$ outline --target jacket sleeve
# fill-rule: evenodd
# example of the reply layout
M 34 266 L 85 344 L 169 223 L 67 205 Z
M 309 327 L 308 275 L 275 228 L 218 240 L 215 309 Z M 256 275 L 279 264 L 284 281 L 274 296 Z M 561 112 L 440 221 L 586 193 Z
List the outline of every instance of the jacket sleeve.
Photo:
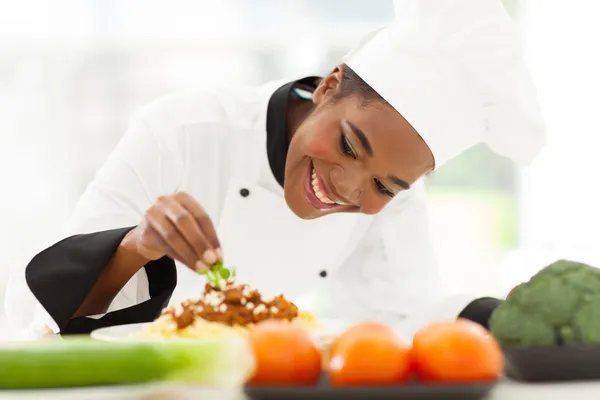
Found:
M 96 328 L 109 325 L 147 321 L 153 319 L 167 302 L 176 284 L 175 264 L 171 259 L 164 258 L 148 264 L 133 276 L 113 300 L 106 315 L 70 319 L 100 275 L 125 234 L 140 222 L 146 209 L 150 207 L 158 196 L 176 192 L 183 167 L 172 143 L 153 132 L 145 122 L 142 114 L 138 114 L 132 120 L 126 133 L 85 191 L 76 206 L 63 239 L 35 256 L 26 267 L 25 278 L 29 288 L 38 302 L 31 330 L 40 331 L 40 325 L 48 326 L 53 332 L 70 333 L 86 333 Z

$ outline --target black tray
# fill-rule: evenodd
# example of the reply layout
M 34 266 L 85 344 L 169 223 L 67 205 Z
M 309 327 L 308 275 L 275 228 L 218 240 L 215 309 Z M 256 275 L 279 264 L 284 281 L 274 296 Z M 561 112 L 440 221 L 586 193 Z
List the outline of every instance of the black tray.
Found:
M 421 384 L 417 382 L 394 386 L 382 387 L 358 387 L 338 388 L 330 386 L 324 376 L 318 385 L 311 387 L 271 387 L 249 386 L 245 388 L 246 395 L 253 400 L 375 400 L 393 399 L 398 400 L 418 400 L 422 399 L 441 400 L 451 399 L 462 400 L 476 400 L 484 398 L 494 387 L 495 383 L 460 384 L 446 385 Z
M 600 345 L 591 346 L 556 347 L 504 348 L 505 360 L 505 375 L 515 380 L 531 382 L 588 380 L 600 379 Z

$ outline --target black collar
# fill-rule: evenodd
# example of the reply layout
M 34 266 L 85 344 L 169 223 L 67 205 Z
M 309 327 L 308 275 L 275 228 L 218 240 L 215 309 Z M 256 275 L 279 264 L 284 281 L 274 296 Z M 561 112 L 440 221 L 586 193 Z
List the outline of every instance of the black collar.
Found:
M 317 87 L 320 77 L 308 77 L 302 79 L 290 82 L 283 85 L 272 94 L 268 104 L 266 123 L 267 137 L 267 154 L 270 167 L 273 174 L 278 183 L 283 187 L 284 183 L 285 169 L 289 143 L 287 131 L 287 113 L 288 103 L 293 89 L 297 86 L 306 87 L 313 90 Z

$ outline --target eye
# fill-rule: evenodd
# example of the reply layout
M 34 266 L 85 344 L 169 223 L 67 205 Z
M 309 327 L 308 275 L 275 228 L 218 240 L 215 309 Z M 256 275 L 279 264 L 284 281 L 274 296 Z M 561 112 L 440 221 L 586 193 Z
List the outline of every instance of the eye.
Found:
M 375 184 L 376 186 L 376 190 L 380 193 L 386 195 L 390 197 L 394 197 L 395 196 L 393 192 L 388 189 L 382 182 L 377 179 L 374 179 Z
M 342 153 L 353 158 L 353 159 L 357 159 L 356 154 L 352 148 L 349 141 L 347 137 L 343 132 L 340 136 L 340 146 Z

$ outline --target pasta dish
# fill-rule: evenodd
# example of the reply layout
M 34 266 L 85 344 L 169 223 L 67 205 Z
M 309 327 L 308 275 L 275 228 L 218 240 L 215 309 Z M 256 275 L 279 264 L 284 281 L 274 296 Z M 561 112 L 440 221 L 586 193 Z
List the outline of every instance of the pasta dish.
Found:
M 320 326 L 316 319 L 311 313 L 301 311 L 281 294 L 271 298 L 264 297 L 258 290 L 244 284 L 237 284 L 232 281 L 228 281 L 223 284 L 217 286 L 207 283 L 203 295 L 197 299 L 186 300 L 176 307 L 169 307 L 163 310 L 160 316 L 136 336 L 144 338 L 179 338 L 214 339 L 229 336 L 236 336 L 245 335 L 252 326 L 260 322 L 268 320 L 280 320 L 289 322 L 317 332 Z

